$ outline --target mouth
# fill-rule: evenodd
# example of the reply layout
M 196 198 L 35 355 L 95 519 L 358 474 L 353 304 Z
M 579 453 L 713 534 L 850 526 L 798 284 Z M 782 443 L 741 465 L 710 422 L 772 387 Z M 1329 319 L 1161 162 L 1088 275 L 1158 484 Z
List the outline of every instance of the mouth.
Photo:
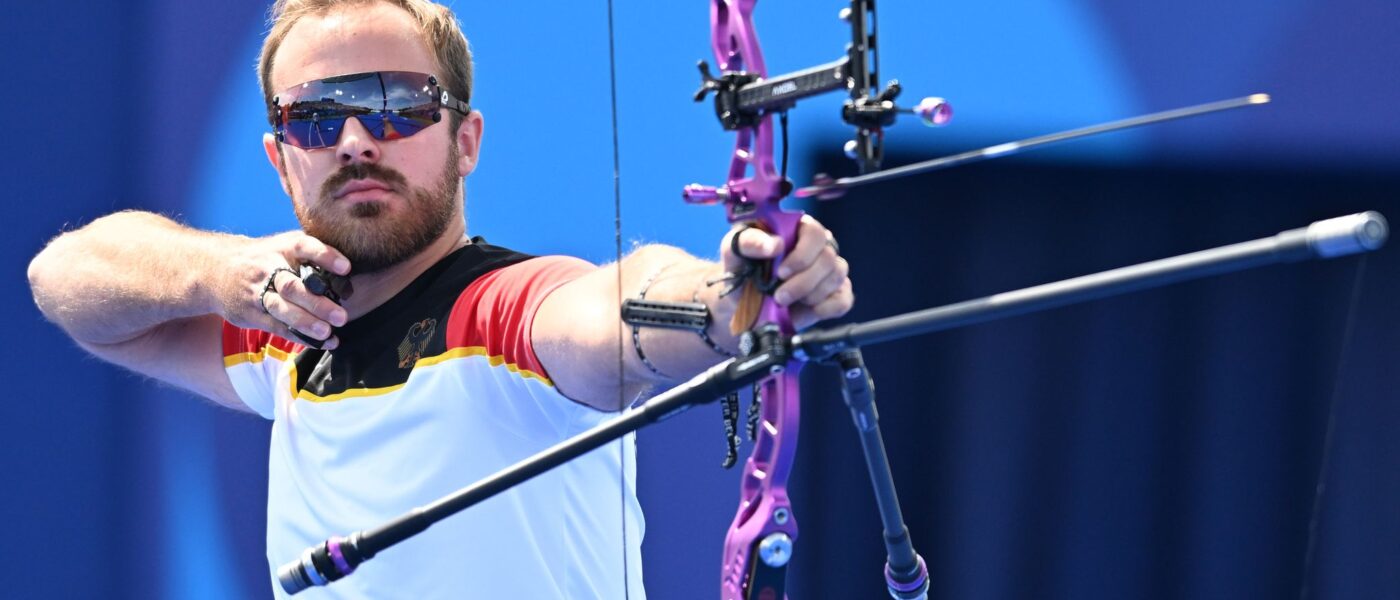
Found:
M 364 201 L 380 199 L 384 196 L 393 191 L 392 187 L 380 181 L 372 179 L 358 179 L 345 184 L 334 194 L 333 199 L 340 201 Z

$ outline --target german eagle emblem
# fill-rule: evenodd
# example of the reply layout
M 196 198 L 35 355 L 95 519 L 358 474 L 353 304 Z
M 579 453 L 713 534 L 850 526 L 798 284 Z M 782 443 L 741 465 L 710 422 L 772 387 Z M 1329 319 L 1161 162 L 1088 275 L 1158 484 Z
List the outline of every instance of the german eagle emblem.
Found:
M 398 367 L 402 369 L 412 367 L 422 356 L 427 347 L 436 327 L 436 319 L 429 318 L 412 325 L 403 341 L 398 345 Z

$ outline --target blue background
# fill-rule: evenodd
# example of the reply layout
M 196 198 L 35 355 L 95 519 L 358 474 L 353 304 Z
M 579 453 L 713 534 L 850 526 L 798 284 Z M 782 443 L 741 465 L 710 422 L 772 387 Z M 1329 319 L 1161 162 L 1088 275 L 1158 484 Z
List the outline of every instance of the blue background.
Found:
M 1400 450 L 1390 433 L 1400 421 L 1393 371 L 1399 342 L 1392 248 L 1372 258 L 1360 287 L 1356 334 L 1343 337 L 1356 260 L 1150 294 L 869 353 L 914 534 L 945 597 L 1275 597 L 1293 594 L 1311 577 L 1314 597 L 1396 597 L 1400 584 Z M 905 124 L 890 130 L 891 164 L 1140 113 L 1263 91 L 1275 96 L 1267 107 L 1127 133 L 863 193 L 821 211 L 851 254 L 863 319 L 1254 237 L 1362 208 L 1395 209 L 1400 157 L 1397 3 L 1307 0 L 1149 3 L 1009 0 L 1001 2 L 882 2 L 882 76 L 902 80 L 909 96 L 944 95 L 957 107 L 953 125 L 936 131 Z M 0 36 L 8 71 L 5 205 L 15 226 L 2 239 L 6 325 L 0 511 L 8 524 L 0 576 L 11 597 L 251 598 L 268 594 L 263 546 L 267 426 L 88 360 L 34 309 L 22 277 L 27 261 L 51 236 L 118 209 L 155 210 L 203 227 L 256 235 L 293 228 L 294 219 L 259 146 L 265 124 L 254 69 L 266 6 L 260 3 L 140 0 L 122 3 L 8 5 Z M 569 253 L 604 262 L 613 258 L 613 194 L 607 20 L 603 2 L 454 3 L 477 57 L 475 106 L 487 116 L 483 161 L 468 183 L 469 231 L 532 253 Z M 717 209 L 682 205 L 676 192 L 692 180 L 719 184 L 732 141 L 689 96 L 698 83 L 693 61 L 710 56 L 706 3 L 620 1 L 616 8 L 623 234 L 627 244 L 665 241 L 710 257 L 724 229 Z M 734 507 L 738 474 L 716 468 L 722 452 L 718 410 L 710 406 L 641 434 L 641 491 L 648 518 L 645 575 L 653 598 L 713 598 L 719 548 Z M 879 597 L 877 525 L 840 401 L 809 398 L 797 490 L 804 537 L 794 564 L 793 597 Z M 832 3 L 763 0 L 756 15 L 771 73 L 834 60 L 848 37 Z M 835 157 L 845 136 L 835 97 L 812 101 L 793 114 L 794 176 L 850 168 Z M 1314 562 L 1303 566 L 1314 486 L 1325 447 L 1333 452 Z M 1325 441 L 1327 414 L 1337 404 L 1335 438 Z

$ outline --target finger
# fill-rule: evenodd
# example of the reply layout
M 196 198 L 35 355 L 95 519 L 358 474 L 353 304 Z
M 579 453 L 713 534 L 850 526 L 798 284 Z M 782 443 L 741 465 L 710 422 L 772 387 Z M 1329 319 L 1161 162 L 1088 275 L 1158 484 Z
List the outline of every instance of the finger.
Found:
M 801 331 L 813 326 L 821 320 L 813 314 L 811 307 L 804 306 L 790 311 L 790 318 L 796 330 Z
M 280 325 L 271 332 L 291 342 L 310 346 L 307 342 L 297 335 L 311 337 L 286 326 Z M 327 351 L 334 350 L 339 347 L 339 340 L 338 336 L 332 335 L 330 338 L 320 341 L 318 349 Z
M 816 287 L 810 293 L 795 302 L 799 304 L 810 305 L 817 305 L 823 301 L 832 294 L 839 290 L 847 278 L 846 274 L 840 269 L 834 269 L 826 275 Z
M 833 257 L 837 255 L 828 242 L 830 235 L 829 231 L 813 218 L 805 214 L 799 224 L 797 239 L 792 250 L 784 258 L 777 271 L 779 278 L 785 279 L 808 268 L 826 251 Z
M 305 309 L 289 301 L 279 294 L 268 293 L 264 299 L 270 316 L 278 325 L 291 328 L 315 339 L 327 339 L 331 333 L 331 324 L 317 317 Z
M 787 279 L 775 291 L 774 298 L 780 305 L 789 305 L 803 300 L 813 293 L 831 274 L 837 274 L 837 283 L 846 277 L 848 267 L 846 261 L 833 255 L 829 257 L 831 262 L 821 261 L 803 271 L 798 272 Z M 823 294 L 816 299 L 824 298 L 826 294 Z
M 849 312 L 854 303 L 854 296 L 850 282 L 846 280 L 839 289 L 821 302 L 814 305 L 803 305 L 795 308 L 790 312 L 795 328 L 804 329 L 821 321 L 842 316 Z
M 347 322 L 348 316 L 344 308 L 328 298 L 312 293 L 301 279 L 290 279 L 280 287 L 279 295 L 284 299 L 311 313 L 312 315 L 337 327 L 342 326 Z
M 732 230 L 724 239 L 721 245 L 722 263 L 727 271 L 733 271 L 741 267 L 745 259 L 767 259 L 776 256 L 782 252 L 784 245 L 782 239 L 756 228 L 749 227 Z M 733 238 L 737 235 L 737 241 Z
M 289 262 L 294 267 L 304 263 L 314 264 L 339 275 L 347 275 L 351 267 L 349 260 L 342 253 L 317 239 L 306 235 L 297 237 L 291 249 L 291 258 Z
M 301 344 L 308 346 L 315 346 L 312 344 L 308 344 L 306 340 L 298 336 L 298 334 L 305 336 L 307 335 L 285 326 L 283 326 L 273 333 L 291 342 Z M 319 341 L 319 347 L 315 349 L 330 351 L 337 349 L 339 345 L 339 340 L 338 336 L 332 335 L 330 338 Z
M 308 333 L 299 331 L 268 315 L 259 315 L 257 321 L 247 326 L 266 331 L 290 341 L 298 343 L 305 343 L 297 335 L 302 335 L 315 338 Z M 321 349 L 332 350 L 339 346 L 339 340 L 338 336 L 333 335 L 321 342 Z
M 332 335 L 331 337 L 321 341 L 319 350 L 331 351 L 337 349 L 339 345 L 339 340 L 338 336 Z M 300 340 L 294 337 L 286 338 L 294 342 L 304 343 L 304 340 Z

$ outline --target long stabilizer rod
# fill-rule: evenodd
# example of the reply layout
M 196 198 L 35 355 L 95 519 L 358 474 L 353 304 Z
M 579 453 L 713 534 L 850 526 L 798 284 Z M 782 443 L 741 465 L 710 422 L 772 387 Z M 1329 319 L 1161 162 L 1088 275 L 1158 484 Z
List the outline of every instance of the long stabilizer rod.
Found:
M 1198 278 L 1273 264 L 1334 257 L 1373 251 L 1383 246 L 1388 236 L 1388 224 L 1380 213 L 1369 211 L 1311 223 L 1306 227 L 1285 231 L 1271 237 L 1229 245 L 989 296 L 872 321 L 801 333 L 792 339 L 794 355 L 802 360 L 823 360 L 851 348 L 960 327 Z

